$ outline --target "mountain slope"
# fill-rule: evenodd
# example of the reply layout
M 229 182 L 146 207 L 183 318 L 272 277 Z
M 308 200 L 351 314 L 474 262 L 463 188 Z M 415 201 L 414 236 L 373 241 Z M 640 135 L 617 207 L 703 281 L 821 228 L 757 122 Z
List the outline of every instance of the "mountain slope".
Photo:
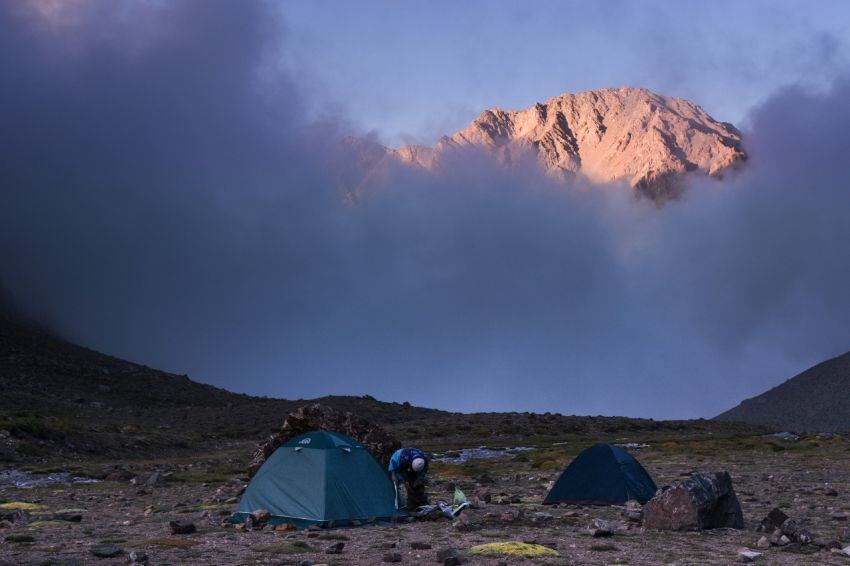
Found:
M 256 443 L 278 430 L 287 413 L 307 403 L 319 402 L 344 411 L 349 411 L 383 426 L 404 442 L 426 447 L 443 446 L 515 445 L 562 440 L 566 437 L 600 439 L 645 434 L 674 434 L 678 436 L 709 430 L 717 434 L 738 434 L 752 427 L 714 421 L 658 421 L 617 417 L 593 417 L 524 413 L 483 413 L 463 414 L 413 406 L 408 403 L 382 402 L 368 396 L 332 396 L 309 400 L 270 399 L 238 394 L 74 345 L 3 310 L 0 306 L 0 470 L 4 461 L 57 462 L 157 458 L 190 453 L 217 452 L 232 446 L 244 452 L 246 465 Z
M 580 175 L 595 183 L 625 181 L 641 194 L 660 202 L 678 196 L 688 175 L 720 177 L 723 171 L 746 161 L 740 134 L 732 125 L 716 121 L 698 106 L 686 100 L 657 94 L 646 89 L 623 87 L 560 95 L 527 109 L 504 111 L 498 108 L 486 110 L 467 127 L 441 139 L 433 148 L 416 145 L 393 149 L 362 139 L 348 138 L 345 144 L 363 170 L 367 181 L 390 162 L 397 162 L 436 172 L 447 152 L 470 148 L 484 151 L 504 166 L 510 166 L 532 156 L 548 174 L 565 180 Z
M 736 421 L 769 426 L 779 429 L 805 432 L 850 431 L 850 352 L 822 362 L 789 379 L 780 385 L 758 396 L 745 400 L 737 406 L 715 417 L 719 420 Z
M 206 448 L 215 449 L 225 443 L 235 441 L 253 443 L 279 428 L 284 416 L 307 401 L 263 398 L 234 393 L 189 379 L 110 356 L 67 342 L 36 326 L 22 320 L 0 304 L 0 433 L 11 432 L 12 438 L 0 436 L 0 463 L 5 459 L 56 457 L 75 459 L 93 457 L 139 457 Z M 425 419 L 445 414 L 440 411 L 378 401 L 370 397 L 327 397 L 315 400 L 339 409 L 354 411 L 365 418 L 384 424 L 404 421 L 406 417 Z

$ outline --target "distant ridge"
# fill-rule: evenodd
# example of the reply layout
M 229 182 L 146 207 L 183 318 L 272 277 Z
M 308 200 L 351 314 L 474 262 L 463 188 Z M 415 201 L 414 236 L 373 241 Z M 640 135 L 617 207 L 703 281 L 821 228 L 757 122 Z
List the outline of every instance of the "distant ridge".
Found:
M 717 416 L 716 420 L 735 421 L 768 426 L 778 429 L 802 432 L 829 432 L 850 431 L 850 352 L 828 360 L 812 367 L 758 396 L 745 400 L 737 406 Z
M 464 148 L 482 150 L 504 166 L 511 166 L 532 156 L 549 175 L 565 180 L 580 175 L 596 183 L 625 181 L 640 194 L 661 202 L 679 195 L 687 176 L 721 177 L 724 171 L 746 161 L 740 133 L 732 124 L 717 121 L 697 105 L 684 99 L 660 95 L 643 88 L 622 87 L 559 95 L 526 109 L 505 111 L 495 108 L 484 111 L 464 129 L 440 139 L 434 147 L 414 145 L 393 149 L 359 138 L 347 138 L 342 146 L 354 155 L 365 182 L 380 176 L 382 168 L 393 162 L 400 163 L 430 171 L 438 171 L 446 152 Z

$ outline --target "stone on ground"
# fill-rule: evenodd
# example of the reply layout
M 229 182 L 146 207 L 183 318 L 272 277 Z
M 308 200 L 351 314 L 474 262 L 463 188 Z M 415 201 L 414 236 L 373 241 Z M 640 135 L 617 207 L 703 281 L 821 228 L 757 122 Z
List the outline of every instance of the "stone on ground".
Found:
M 740 529 L 744 527 L 742 510 L 728 472 L 720 472 L 713 474 L 697 474 L 659 493 L 644 506 L 644 517 L 643 524 L 646 529 L 683 531 L 721 528 L 731 528 Z

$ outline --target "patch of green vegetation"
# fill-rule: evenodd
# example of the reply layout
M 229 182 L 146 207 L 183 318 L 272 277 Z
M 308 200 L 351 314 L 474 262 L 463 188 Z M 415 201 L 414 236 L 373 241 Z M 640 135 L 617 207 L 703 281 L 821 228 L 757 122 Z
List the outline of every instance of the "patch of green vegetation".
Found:
M 315 550 L 309 545 L 302 541 L 293 541 L 291 542 L 286 542 L 257 548 L 256 551 L 274 554 L 297 554 L 309 552 L 313 552 Z
M 460 477 L 473 478 L 479 476 L 487 472 L 488 468 L 486 462 L 478 461 L 471 461 L 460 464 L 443 462 L 435 462 L 429 467 L 432 474 L 439 477 L 452 478 L 462 478 Z
M 232 468 L 211 470 L 207 469 L 196 469 L 182 470 L 175 471 L 171 476 L 170 481 L 178 483 L 194 484 L 211 483 L 225 483 L 233 478 L 243 475 L 244 470 L 237 470 Z
M 503 556 L 521 558 L 535 558 L 552 556 L 556 558 L 560 554 L 553 549 L 541 545 L 512 541 L 506 542 L 488 543 L 471 547 L 472 554 L 483 556 L 494 557 Z
M 9 502 L 0 504 L 0 509 L 12 511 L 22 510 L 23 511 L 40 511 L 46 508 L 42 505 L 33 503 L 18 501 Z
M 27 528 L 39 528 L 46 527 L 61 526 L 65 525 L 70 527 L 69 523 L 65 521 L 55 520 L 39 520 L 33 521 L 27 524 Z
M 27 436 L 43 440 L 48 439 L 60 439 L 65 437 L 67 433 L 80 431 L 79 424 L 75 421 L 67 420 L 63 420 L 56 418 L 45 418 L 26 414 L 22 414 L 0 420 L 0 430 L 7 430 L 14 436 L 21 438 Z

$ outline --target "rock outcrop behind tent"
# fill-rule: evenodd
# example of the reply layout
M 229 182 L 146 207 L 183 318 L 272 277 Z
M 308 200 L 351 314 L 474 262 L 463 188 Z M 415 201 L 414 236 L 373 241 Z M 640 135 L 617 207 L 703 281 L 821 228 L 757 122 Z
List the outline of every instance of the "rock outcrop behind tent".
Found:
M 295 437 L 316 430 L 323 430 L 341 433 L 353 438 L 362 444 L 385 466 L 388 462 L 393 452 L 401 447 L 401 443 L 379 426 L 350 412 L 340 411 L 326 405 L 317 403 L 300 407 L 286 416 L 279 432 L 269 437 L 267 441 L 258 448 L 248 468 L 249 478 L 253 476 L 265 462 L 282 444 Z
M 732 485 L 732 481 L 728 472 L 720 472 L 712 474 L 695 474 L 690 478 L 660 492 L 643 507 L 644 514 L 643 525 L 647 529 L 683 531 L 722 528 L 731 528 L 740 529 L 744 527 L 742 509 Z

